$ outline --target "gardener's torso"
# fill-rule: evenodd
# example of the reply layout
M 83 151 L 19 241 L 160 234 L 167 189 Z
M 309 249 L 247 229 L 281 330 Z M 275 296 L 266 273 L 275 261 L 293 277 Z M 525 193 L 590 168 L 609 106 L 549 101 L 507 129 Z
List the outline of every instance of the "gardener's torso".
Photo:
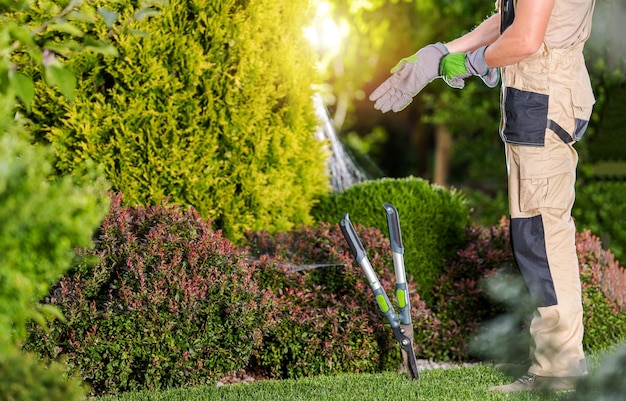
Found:
M 537 52 L 516 64 L 502 68 L 502 114 L 501 135 L 506 142 L 523 145 L 543 146 L 546 128 L 558 134 L 564 142 L 569 143 L 581 138 L 588 123 L 595 100 L 593 94 L 582 52 L 584 45 L 590 34 L 592 16 L 595 0 L 555 0 L 553 10 L 549 20 L 543 44 Z M 513 21 L 514 6 L 517 0 L 499 0 L 503 19 L 502 31 Z

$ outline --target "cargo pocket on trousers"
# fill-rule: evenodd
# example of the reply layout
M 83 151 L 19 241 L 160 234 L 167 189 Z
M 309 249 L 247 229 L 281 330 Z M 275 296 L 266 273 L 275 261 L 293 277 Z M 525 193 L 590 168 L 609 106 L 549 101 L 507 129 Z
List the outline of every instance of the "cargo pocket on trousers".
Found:
M 577 84 L 573 87 L 571 91 L 573 112 L 575 120 L 575 127 L 572 137 L 577 141 L 582 139 L 588 125 L 593 109 L 595 103 L 595 99 L 589 77 L 585 70 L 581 70 L 579 79 L 577 80 Z
M 563 163 L 556 162 L 550 159 L 532 158 L 526 158 L 520 166 L 520 211 L 527 212 L 544 207 L 559 209 L 564 210 L 569 208 L 573 197 L 574 184 L 574 178 L 573 173 L 569 167 Z
M 548 113 L 549 95 L 526 91 L 511 87 L 505 88 L 504 105 L 504 113 L 505 121 L 502 133 L 506 142 L 514 144 L 536 146 L 543 146 L 548 119 Z

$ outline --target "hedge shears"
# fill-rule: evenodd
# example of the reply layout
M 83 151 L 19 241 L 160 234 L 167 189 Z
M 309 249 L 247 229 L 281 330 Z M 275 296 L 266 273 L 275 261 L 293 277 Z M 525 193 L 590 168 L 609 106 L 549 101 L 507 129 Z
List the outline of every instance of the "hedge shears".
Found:
M 341 218 L 339 225 L 342 232 L 356 261 L 360 265 L 375 296 L 377 304 L 391 326 L 393 333 L 401 348 L 404 367 L 410 379 L 417 379 L 419 375 L 413 342 L 413 329 L 410 311 L 409 295 L 403 256 L 404 250 L 402 243 L 398 213 L 393 205 L 385 203 L 384 207 L 386 214 L 395 272 L 396 280 L 396 295 L 400 312 L 398 316 L 395 311 L 371 264 L 368 259 L 364 248 L 351 222 L 347 213 Z

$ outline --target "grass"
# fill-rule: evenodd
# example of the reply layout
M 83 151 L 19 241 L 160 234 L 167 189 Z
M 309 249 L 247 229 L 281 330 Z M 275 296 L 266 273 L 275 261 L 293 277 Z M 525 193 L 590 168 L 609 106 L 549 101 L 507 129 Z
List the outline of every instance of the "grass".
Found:
M 233 384 L 219 387 L 215 385 L 157 391 L 130 392 L 114 396 L 105 396 L 91 399 L 90 401 L 231 401 L 237 400 L 268 401 L 497 401 L 501 400 L 514 401 L 588 401 L 601 399 L 607 401 L 624 401 L 626 392 L 626 384 L 622 379 L 626 374 L 624 363 L 626 356 L 626 343 L 622 342 L 596 353 L 587 356 L 590 372 L 589 379 L 577 393 L 552 393 L 529 392 L 509 394 L 494 393 L 487 391 L 491 386 L 509 383 L 513 379 L 488 364 L 457 368 L 422 370 L 418 380 L 409 380 L 405 374 L 390 372 L 375 374 L 341 374 L 334 376 L 321 376 L 292 380 L 263 380 L 245 384 Z M 610 360 L 620 366 L 612 366 L 613 373 L 602 372 Z M 618 360 L 611 356 L 619 356 Z
M 271 380 L 259 381 L 248 384 L 237 384 L 222 386 L 204 386 L 182 389 L 175 389 L 157 392 L 138 392 L 97 398 L 93 401 L 200 401 L 217 400 L 226 401 L 243 400 L 266 401 L 302 401 L 306 400 L 351 401 L 377 400 L 386 401 L 400 400 L 421 401 L 470 401 L 508 400 L 531 401 L 561 401 L 568 397 L 567 393 L 551 393 L 545 394 L 533 392 L 513 394 L 503 394 L 487 392 L 489 387 L 510 382 L 511 378 L 489 366 L 481 366 L 426 370 L 422 371 L 418 380 L 411 381 L 403 374 L 390 372 L 378 374 L 342 374 L 335 376 L 322 376 L 293 380 Z

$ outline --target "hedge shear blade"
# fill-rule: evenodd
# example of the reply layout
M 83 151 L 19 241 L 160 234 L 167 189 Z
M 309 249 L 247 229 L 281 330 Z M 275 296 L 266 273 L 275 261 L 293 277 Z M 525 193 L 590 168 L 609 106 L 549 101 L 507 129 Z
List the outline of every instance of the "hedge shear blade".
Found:
M 390 236 L 396 279 L 396 294 L 400 311 L 399 316 L 395 311 L 372 266 L 368 259 L 364 248 L 351 222 L 347 213 L 340 219 L 340 228 L 356 261 L 360 265 L 375 296 L 377 304 L 391 326 L 393 333 L 401 348 L 403 359 L 403 365 L 410 379 L 417 379 L 419 375 L 413 342 L 413 328 L 410 313 L 409 297 L 403 258 L 403 251 L 398 215 L 397 211 L 393 205 L 385 204 L 384 206 L 387 213 L 387 219 Z

